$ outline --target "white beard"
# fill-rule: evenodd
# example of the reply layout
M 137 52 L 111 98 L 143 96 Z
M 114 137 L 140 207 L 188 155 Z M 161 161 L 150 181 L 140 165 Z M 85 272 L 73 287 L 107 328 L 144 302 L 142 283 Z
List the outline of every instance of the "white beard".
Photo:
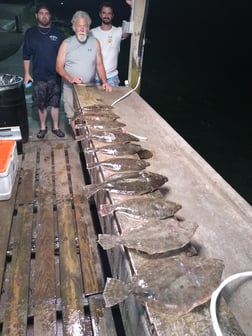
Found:
M 86 42 L 88 35 L 84 33 L 78 33 L 77 36 L 77 40 L 78 38 L 79 42 L 83 43 Z

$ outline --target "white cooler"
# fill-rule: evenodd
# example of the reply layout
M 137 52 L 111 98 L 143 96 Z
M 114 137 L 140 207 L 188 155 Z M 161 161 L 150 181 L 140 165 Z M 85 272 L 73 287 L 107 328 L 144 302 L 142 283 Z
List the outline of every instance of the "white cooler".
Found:
M 17 171 L 18 163 L 17 147 L 16 142 L 15 140 L 0 140 L 0 200 L 6 200 L 10 199 L 12 194 L 12 190 L 15 180 Z
M 23 154 L 23 145 L 21 132 L 19 126 L 13 126 L 9 127 L 1 127 L 0 130 L 0 140 L 15 140 L 17 143 L 17 153 L 19 154 Z

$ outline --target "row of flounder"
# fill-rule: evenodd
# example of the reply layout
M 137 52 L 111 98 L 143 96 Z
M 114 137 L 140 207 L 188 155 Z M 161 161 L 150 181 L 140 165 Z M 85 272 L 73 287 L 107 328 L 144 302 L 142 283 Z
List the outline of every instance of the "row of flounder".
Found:
M 83 134 L 77 136 L 75 140 L 93 140 L 110 144 L 97 147 L 85 147 L 84 152 L 89 154 L 100 152 L 114 157 L 103 161 L 88 163 L 87 168 L 90 172 L 100 167 L 118 172 L 100 183 L 83 186 L 84 194 L 88 199 L 100 190 L 104 190 L 122 195 L 131 196 L 136 195 L 141 197 L 127 198 L 116 204 L 100 204 L 99 210 L 100 216 L 108 216 L 118 211 L 139 221 L 137 227 L 126 230 L 120 235 L 99 234 L 98 243 L 106 250 L 121 244 L 131 249 L 139 250 L 150 255 L 158 256 L 165 252 L 166 257 L 148 259 L 137 271 L 128 284 L 116 279 L 108 278 L 103 294 L 106 307 L 110 307 L 122 301 L 132 294 L 143 304 L 147 304 L 158 312 L 166 313 L 177 316 L 188 312 L 208 301 L 220 282 L 224 265 L 222 260 L 216 259 L 204 258 L 197 256 L 189 257 L 179 251 L 189 244 L 198 226 L 195 222 L 177 220 L 174 215 L 183 207 L 179 204 L 160 197 L 148 197 L 148 194 L 161 188 L 169 179 L 165 176 L 144 170 L 150 164 L 146 161 L 134 157 L 128 158 L 123 157 L 138 154 L 144 150 L 141 145 L 133 143 L 140 139 L 128 133 L 122 128 L 126 125 L 116 121 L 120 117 L 112 112 L 112 108 L 95 107 L 82 108 L 75 119 L 79 130 L 84 130 Z M 174 252 L 178 255 L 167 256 L 167 252 Z

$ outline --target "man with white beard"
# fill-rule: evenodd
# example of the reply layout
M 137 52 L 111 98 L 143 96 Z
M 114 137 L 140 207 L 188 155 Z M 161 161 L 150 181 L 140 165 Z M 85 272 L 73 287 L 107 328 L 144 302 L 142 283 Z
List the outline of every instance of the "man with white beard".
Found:
M 75 123 L 72 119 L 74 116 L 74 104 L 73 99 L 72 84 L 89 83 L 94 83 L 96 71 L 97 71 L 102 82 L 102 86 L 105 91 L 111 91 L 111 87 L 107 82 L 106 75 L 103 63 L 100 44 L 98 40 L 88 33 L 91 23 L 91 18 L 85 11 L 77 11 L 73 16 L 71 21 L 73 30 L 76 34 L 64 40 L 60 46 L 56 62 L 56 70 L 63 79 L 63 92 L 64 108 L 75 136 L 76 134 Z

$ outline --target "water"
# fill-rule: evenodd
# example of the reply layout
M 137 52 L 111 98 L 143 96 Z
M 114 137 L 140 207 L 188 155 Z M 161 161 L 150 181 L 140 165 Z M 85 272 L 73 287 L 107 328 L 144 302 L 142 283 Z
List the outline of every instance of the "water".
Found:
M 244 0 L 234 7 L 231 2 L 222 5 L 212 2 L 201 4 L 178 2 L 163 3 L 158 0 L 154 3 L 150 0 L 150 5 L 146 35 L 147 41 L 145 48 L 141 92 L 142 97 L 170 124 L 176 129 L 187 142 L 191 144 L 212 167 L 252 205 L 252 135 L 251 129 L 252 53 L 250 39 L 252 30 L 249 11 L 250 4 Z

